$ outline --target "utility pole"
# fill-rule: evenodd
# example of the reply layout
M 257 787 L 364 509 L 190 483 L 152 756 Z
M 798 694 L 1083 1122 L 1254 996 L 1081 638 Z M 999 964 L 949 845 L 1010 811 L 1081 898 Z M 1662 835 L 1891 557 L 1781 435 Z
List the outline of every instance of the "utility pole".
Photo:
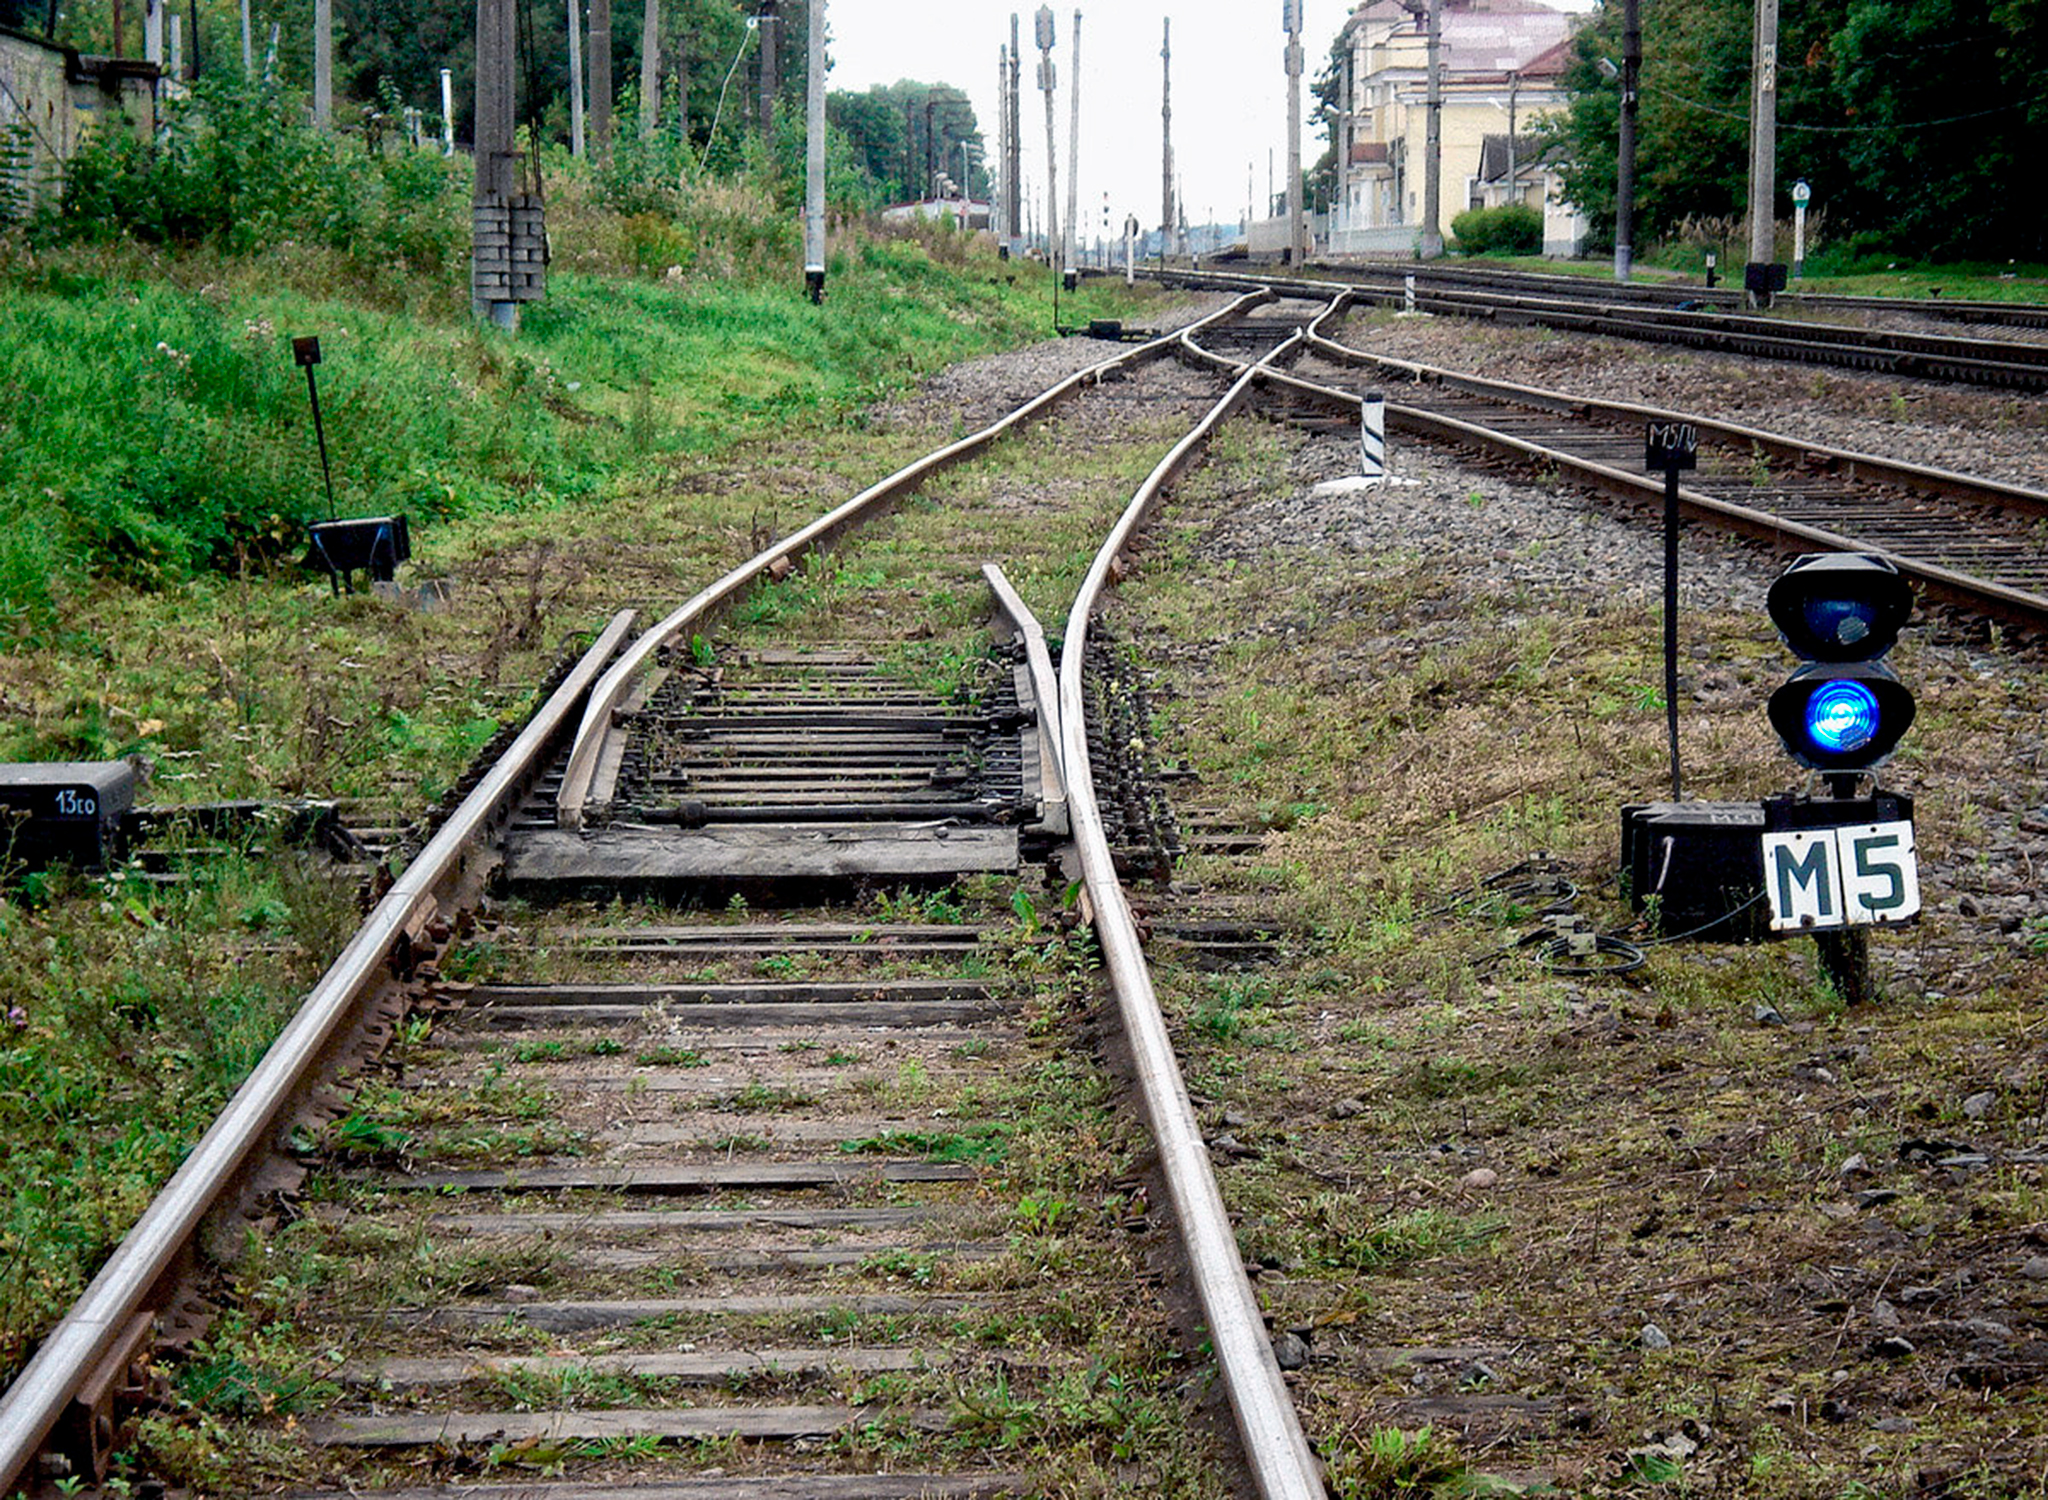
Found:
M 1301 101 L 1300 93 L 1304 59 L 1300 38 L 1302 23 L 1302 0 L 1283 0 L 1283 18 L 1288 40 L 1285 55 L 1288 95 L 1288 212 L 1289 224 L 1287 262 L 1299 267 L 1306 259 L 1304 206 L 1302 188 Z
M 1745 280 L 1750 306 L 1769 305 L 1769 291 L 1757 292 L 1752 283 L 1756 267 L 1770 265 L 1775 260 L 1775 151 L 1777 84 L 1778 0 L 1756 0 L 1749 198 L 1751 271 Z
M 1080 110 L 1081 46 L 1082 12 L 1076 8 L 1073 19 L 1072 46 L 1072 71 L 1069 84 L 1070 110 L 1069 168 L 1066 213 L 1066 246 L 1063 262 L 1071 275 L 1077 264 L 1080 234 L 1078 199 L 1078 160 L 1081 118 Z
M 652 141 L 658 127 L 661 100 L 660 89 L 660 52 L 661 16 L 660 0 L 645 0 L 640 63 L 640 133 L 643 141 Z
M 807 293 L 814 304 L 822 304 L 826 274 L 825 172 L 826 168 L 826 0 L 809 0 L 807 12 L 807 76 L 805 254 L 805 279 Z
M 1624 38 L 1617 166 L 1616 227 L 1614 274 L 1617 282 L 1627 282 L 1632 276 L 1636 133 L 1639 75 L 1642 52 L 1639 0 L 1624 0 Z
M 240 0 L 240 36 L 245 79 L 254 75 L 251 4 L 251 0 Z
M 582 0 L 568 0 L 568 48 L 570 79 L 571 125 L 571 148 L 573 157 L 582 158 L 586 153 L 586 108 L 582 37 Z
M 1520 201 L 1516 191 L 1518 168 L 1516 152 L 1516 137 L 1519 72 L 1511 69 L 1507 75 L 1509 92 L 1505 204 L 1513 204 Z
M 612 141 L 613 89 L 612 26 L 611 0 L 589 0 L 589 79 L 588 84 L 590 149 L 599 162 L 609 161 Z
M 758 117 L 760 132 L 764 139 L 772 143 L 774 137 L 776 100 L 779 92 L 779 0 L 761 0 L 761 10 L 759 14 L 760 54 Z
M 1420 243 L 1422 259 L 1440 258 L 1444 248 L 1441 226 L 1440 184 L 1441 160 L 1442 73 L 1441 60 L 1441 0 L 1427 0 L 1427 118 L 1424 221 Z
M 1163 134 L 1161 234 L 1160 254 L 1162 265 L 1172 252 L 1176 220 L 1174 184 L 1175 178 L 1172 132 L 1171 81 L 1171 17 L 1164 20 L 1162 54 L 1163 72 L 1162 111 Z
M 323 131 L 332 129 L 333 99 L 333 41 L 332 0 L 314 0 L 314 125 Z
M 122 0 L 112 0 L 112 56 L 118 60 L 124 58 L 124 47 L 125 19 Z M 52 0 L 50 24 L 48 30 L 54 35 L 57 0 Z
M 514 0 L 478 0 L 476 46 L 475 184 L 474 209 L 475 237 L 472 268 L 472 296 L 475 315 L 506 328 L 516 328 L 518 309 L 510 288 L 511 241 L 509 207 L 517 186 L 517 160 L 515 139 L 516 27 Z
M 143 35 L 144 60 L 162 68 L 165 62 L 164 13 L 165 0 L 144 0 Z
M 1006 216 L 1015 254 L 1026 235 L 1022 159 L 1022 126 L 1021 37 L 1019 15 L 1013 11 L 1010 20 L 1008 111 L 1008 155 L 1005 165 Z
M 1006 180 L 1008 169 L 1008 148 L 1007 135 L 1009 116 L 1007 92 L 1009 75 L 1007 46 L 999 51 L 996 164 L 990 170 L 990 196 L 991 230 L 1000 245 L 1007 245 L 1006 204 L 1006 184 L 999 185 L 995 177 L 999 171 Z
M 1047 155 L 1047 184 L 1045 238 L 1048 264 L 1055 272 L 1059 271 L 1061 242 L 1057 195 L 1057 151 L 1054 94 L 1056 86 L 1056 65 L 1051 55 L 1055 42 L 1055 15 L 1049 3 L 1040 7 L 1035 16 L 1037 46 L 1041 54 L 1038 82 L 1044 96 Z

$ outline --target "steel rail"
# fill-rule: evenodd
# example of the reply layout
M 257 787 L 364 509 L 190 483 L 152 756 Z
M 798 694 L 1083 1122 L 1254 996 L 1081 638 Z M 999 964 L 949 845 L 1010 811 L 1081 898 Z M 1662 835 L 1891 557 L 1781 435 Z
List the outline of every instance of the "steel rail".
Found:
M 635 614 L 625 610 L 614 619 L 497 762 L 381 900 L 162 1191 L 156 1197 L 0 1400 L 0 1494 L 10 1494 L 82 1385 L 134 1318 L 244 1165 L 263 1148 L 289 1102 L 308 1082 L 399 942 L 448 878 L 461 876 L 476 839 L 504 816 L 585 692 L 633 627 Z
M 582 828 L 604 738 L 631 681 L 659 650 L 728 602 L 774 566 L 800 554 L 887 502 L 909 493 L 934 474 L 983 451 L 1007 433 L 1028 422 L 1077 391 L 1126 366 L 1159 357 L 1173 347 L 1173 334 L 1132 348 L 1062 380 L 986 428 L 924 456 L 734 568 L 644 633 L 620 658 L 594 688 L 577 733 L 557 799 L 556 823 L 565 830 Z M 1247 293 L 1193 325 L 1200 326 L 1229 317 L 1274 296 L 1262 288 Z
M 1701 434 L 1741 446 L 1754 446 L 1775 457 L 1796 460 L 1816 456 L 1851 480 L 1860 477 L 1936 495 L 2001 505 L 2038 514 L 2048 514 L 2048 493 L 2001 481 L 1796 439 L 1761 429 L 1635 403 L 1611 401 L 1490 379 L 1360 350 L 1323 335 L 1321 325 L 1333 312 L 1327 311 L 1309 326 L 1305 342 L 1315 353 L 1346 364 L 1365 365 L 1407 376 L 1420 384 L 1435 384 L 1536 408 L 1618 422 L 1678 421 L 1692 424 Z
M 1670 307 L 1686 300 L 1732 310 L 1743 308 L 1746 296 L 1738 286 L 1707 287 L 1696 283 L 1615 282 L 1566 274 L 1440 265 L 1353 265 L 1325 261 L 1311 265 L 1312 269 L 1357 280 L 1360 285 L 1402 284 L 1407 276 L 1445 286 L 1519 288 L 1589 302 L 1611 301 Z M 2048 303 L 2004 302 L 1980 299 L 1914 298 L 1793 290 L 1777 294 L 1776 304 L 1797 310 L 1813 309 L 1911 315 L 1942 321 L 2034 328 L 2048 327 Z
M 1070 832 L 1066 785 L 1059 728 L 1057 679 L 1042 626 L 1011 584 L 1000 565 L 989 561 L 981 569 L 1001 610 L 1025 645 L 1026 661 L 1038 714 L 1038 739 L 1043 765 L 1042 819 L 1045 827 L 1056 835 Z
M 1563 301 L 1439 291 L 1417 295 L 1418 309 L 1506 321 L 1518 319 L 1546 326 L 1649 342 L 1675 343 L 1717 351 L 1847 367 L 2002 389 L 2048 389 L 2048 346 L 2003 341 L 1925 336 L 1717 314 L 1609 307 L 1604 309 Z M 1224 291 L 1256 281 L 1287 297 L 1322 298 L 1344 289 L 1373 302 L 1402 300 L 1402 292 L 1350 283 L 1304 279 L 1253 278 L 1235 273 L 1156 271 L 1142 273 L 1159 284 Z
M 1680 487 L 1679 500 L 1685 512 L 1775 544 L 1797 542 L 1819 550 L 1870 553 L 1888 558 L 1900 571 L 1950 598 L 2035 626 L 2048 624 L 2048 599 L 1840 533 L 1808 525 L 1709 495 L 1689 487 Z M 1390 400 L 1386 407 L 1389 424 L 1446 441 L 1493 449 L 1554 464 L 1605 492 L 1627 499 L 1662 499 L 1662 481 L 1615 468 L 1454 417 Z M 1315 383 L 1280 370 L 1250 370 L 1260 380 L 1348 410 L 1354 409 L 1361 393 Z M 1251 367 L 1183 338 L 1183 345 L 1217 367 L 1242 371 Z M 1334 305 L 1305 329 L 1301 343 L 1313 346 L 1321 323 L 1341 309 Z M 1635 408 L 1656 415 L 1696 421 L 1688 416 Z
M 1145 962 L 1142 944 L 1116 872 L 1091 779 L 1083 681 L 1088 629 L 1114 564 L 1167 485 L 1205 445 L 1218 426 L 1248 399 L 1257 371 L 1242 376 L 1205 418 L 1165 457 L 1141 486 L 1094 559 L 1068 618 L 1062 653 L 1059 706 L 1074 841 L 1081 859 L 1095 929 L 1114 988 L 1149 1124 L 1182 1235 L 1190 1269 L 1251 1473 L 1262 1500 L 1324 1500 L 1325 1485 L 1278 1367 L 1210 1162 Z M 1294 345 L 1292 338 L 1267 360 Z

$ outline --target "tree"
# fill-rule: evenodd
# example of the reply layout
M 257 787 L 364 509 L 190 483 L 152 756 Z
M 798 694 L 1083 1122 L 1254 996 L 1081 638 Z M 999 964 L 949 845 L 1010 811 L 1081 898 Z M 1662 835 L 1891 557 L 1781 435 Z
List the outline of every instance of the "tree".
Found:
M 1808 180 L 1838 239 L 1858 234 L 1911 255 L 2005 257 L 2048 253 L 2048 222 L 2028 184 L 2048 144 L 2048 103 L 2039 82 L 2048 72 L 2048 0 L 1815 0 L 1780 10 L 1778 213 L 1787 212 L 1790 182 Z M 1643 0 L 1644 57 L 1638 129 L 1637 228 L 1642 240 L 1669 234 L 1686 218 L 1745 215 L 1753 11 L 1750 0 Z M 1572 105 L 1542 128 L 1562 153 L 1565 190 L 1601 231 L 1612 232 L 1618 90 L 1598 64 L 1621 57 L 1619 0 L 1612 0 L 1579 36 L 1565 81 Z
M 828 117 L 834 129 L 846 135 L 857 161 L 883 196 L 905 202 L 927 196 L 938 173 L 958 183 L 963 142 L 972 165 L 965 186 L 970 193 L 986 194 L 989 182 L 984 141 L 972 104 L 957 86 L 903 80 L 893 85 L 874 87 L 862 94 L 836 92 L 828 98 Z

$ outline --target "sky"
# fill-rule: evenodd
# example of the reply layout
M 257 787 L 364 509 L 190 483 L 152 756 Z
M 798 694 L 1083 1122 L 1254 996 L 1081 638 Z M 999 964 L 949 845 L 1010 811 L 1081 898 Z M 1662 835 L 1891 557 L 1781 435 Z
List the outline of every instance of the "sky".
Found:
M 1251 192 L 1263 206 L 1270 180 L 1285 186 L 1287 117 L 1282 0 L 1082 0 L 1080 219 L 1090 237 L 1100 230 L 1106 193 L 1114 233 L 1131 212 L 1147 230 L 1157 225 L 1161 209 L 1161 51 L 1163 19 L 1172 20 L 1174 142 L 1187 222 L 1239 221 Z M 1009 16 L 1018 14 L 1024 49 L 1024 175 L 1043 211 L 1046 149 L 1043 95 L 1036 89 L 1035 0 L 828 0 L 833 89 L 858 92 L 904 79 L 956 85 L 968 92 L 991 151 L 997 141 L 998 55 L 1009 39 Z M 1310 87 L 1353 0 L 1304 0 L 1303 156 L 1306 167 L 1320 155 L 1324 143 L 1312 128 Z M 1056 14 L 1058 199 L 1065 218 L 1074 2 Z

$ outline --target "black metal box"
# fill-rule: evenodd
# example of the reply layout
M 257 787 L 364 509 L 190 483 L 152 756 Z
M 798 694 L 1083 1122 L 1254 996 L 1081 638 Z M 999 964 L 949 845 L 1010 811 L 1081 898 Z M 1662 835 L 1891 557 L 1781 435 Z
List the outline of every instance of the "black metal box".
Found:
M 373 581 L 392 582 L 398 564 L 411 558 L 408 521 L 404 514 L 313 523 L 309 529 L 310 549 L 304 566 L 328 572 L 338 580 L 357 570 L 366 570 Z
M 133 806 L 137 781 L 136 769 L 126 761 L 0 764 L 0 857 L 8 871 L 41 870 L 54 863 L 71 863 L 87 868 L 102 868 L 120 859 L 122 818 Z
M 1759 802 L 1697 802 L 1633 804 L 1622 808 L 1621 875 L 1633 909 L 1644 912 L 1654 898 L 1659 929 L 1664 936 L 1696 936 L 1713 942 L 1761 942 L 1768 933 L 1768 913 L 1763 900 L 1762 836 L 1765 818 Z

